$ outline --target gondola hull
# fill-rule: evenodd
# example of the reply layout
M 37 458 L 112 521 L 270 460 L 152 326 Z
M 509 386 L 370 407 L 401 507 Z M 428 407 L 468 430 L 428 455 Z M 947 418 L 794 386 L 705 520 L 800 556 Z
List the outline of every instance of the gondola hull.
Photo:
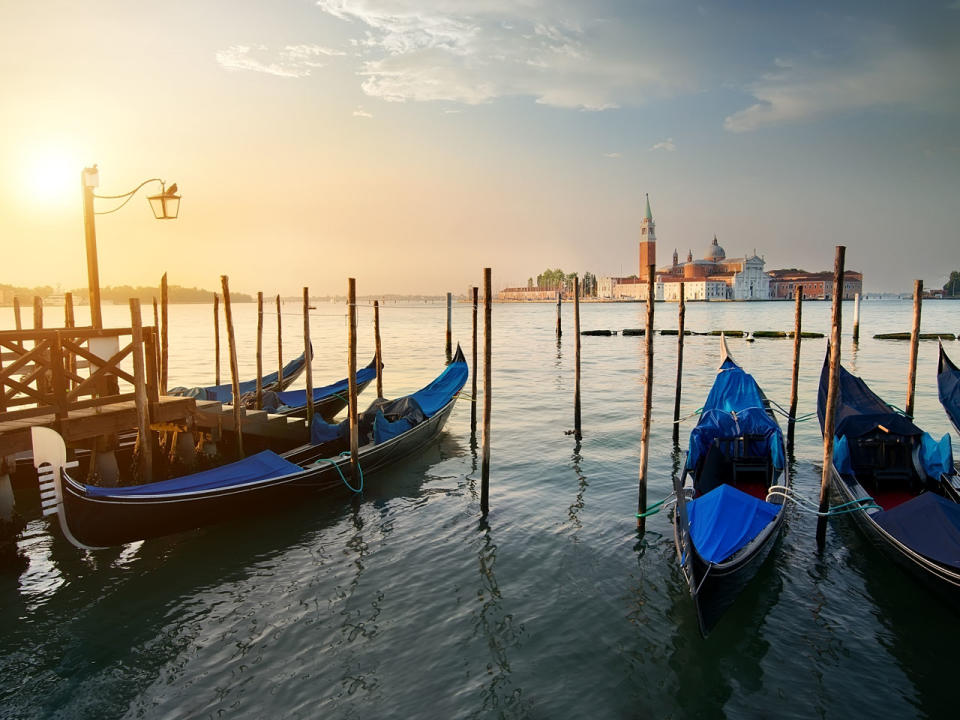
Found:
M 902 569 L 956 608 L 960 602 L 960 571 L 933 561 L 917 553 L 889 533 L 874 521 L 869 510 L 858 510 L 847 514 L 852 518 L 857 529 L 867 541 Z M 837 504 L 848 503 L 859 499 L 845 480 L 841 477 L 836 468 L 832 466 L 831 487 L 831 495 Z
M 92 547 L 103 547 L 156 537 L 213 524 L 238 517 L 270 512 L 306 496 L 321 493 L 333 496 L 351 494 L 336 467 L 350 480 L 349 458 L 337 458 L 336 465 L 324 461 L 297 473 L 261 482 L 172 496 L 133 496 L 121 498 L 93 498 L 85 495 L 81 486 L 67 476 L 62 483 L 65 517 L 70 531 L 79 542 Z M 358 459 L 367 485 L 372 475 L 423 448 L 438 437 L 456 402 L 456 397 L 436 414 L 405 433 L 381 444 L 362 447 Z M 285 455 L 289 459 L 305 466 L 324 456 L 322 446 L 306 446 Z
M 333 422 L 335 416 L 339 414 L 347 405 L 348 400 L 346 394 L 338 393 L 326 396 L 314 402 L 314 411 L 319 414 L 328 422 Z M 308 412 L 307 406 L 303 406 L 286 412 L 280 412 L 277 414 L 284 414 L 293 417 L 306 417 Z M 357 384 L 357 395 L 361 394 L 368 386 L 372 380 L 368 380 Z
M 731 561 L 723 563 L 710 563 L 693 549 L 689 560 L 683 568 L 696 610 L 700 632 L 704 637 L 710 633 L 723 615 L 734 603 L 745 587 L 753 578 L 770 555 L 780 534 L 783 516 L 781 511 L 776 520 L 757 538 Z M 676 546 L 681 548 L 681 539 L 675 535 Z

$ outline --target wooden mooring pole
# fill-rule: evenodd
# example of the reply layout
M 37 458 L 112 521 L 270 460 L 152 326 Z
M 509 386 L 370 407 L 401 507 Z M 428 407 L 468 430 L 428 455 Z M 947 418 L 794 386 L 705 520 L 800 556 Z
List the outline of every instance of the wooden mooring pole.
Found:
M 279 293 L 276 297 L 277 334 L 278 360 L 278 389 L 283 390 L 283 368 L 282 333 L 281 301 Z
M 473 286 L 471 291 L 472 297 L 472 348 L 471 371 L 471 434 L 474 435 L 476 431 L 477 409 L 477 370 L 478 344 L 477 340 L 478 336 L 477 328 L 478 324 L 478 287 Z
M 71 292 L 66 292 L 64 298 L 65 304 L 64 308 L 65 314 L 64 327 L 70 329 L 75 328 L 75 318 L 74 311 L 73 296 Z M 76 355 L 73 353 L 68 353 L 67 358 L 67 369 L 71 374 L 76 375 L 77 368 L 76 365 Z M 76 385 L 76 381 L 71 378 L 67 382 L 67 389 L 73 389 Z
M 574 319 L 575 341 L 575 382 L 574 405 L 574 435 L 576 440 L 582 439 L 581 424 L 581 347 L 580 324 L 579 289 L 579 277 L 574 277 Z
M 383 398 L 382 373 L 382 357 L 381 346 L 380 325 L 379 304 L 378 300 L 374 300 L 374 325 L 375 347 L 375 366 L 377 370 L 376 379 L 377 399 Z
M 835 421 L 835 412 L 838 392 L 841 351 L 840 343 L 842 320 L 842 302 L 845 255 L 845 246 L 836 246 L 833 301 L 832 306 L 832 325 L 830 351 L 830 361 L 827 403 L 825 411 L 823 435 L 823 463 L 819 503 L 819 510 L 821 514 L 818 518 L 816 537 L 818 548 L 822 550 L 825 544 L 826 522 L 826 515 L 829 505 L 829 494 L 833 471 L 833 456 Z
M 854 299 L 853 324 L 853 343 L 859 343 L 860 325 L 860 304 L 861 298 L 860 293 L 856 293 Z
M 354 488 L 360 488 L 358 455 L 359 449 L 359 435 L 357 401 L 357 384 L 356 380 L 357 366 L 357 339 L 356 286 L 355 278 L 348 278 L 348 285 L 348 410 L 350 437 L 350 460 L 351 480 Z
M 161 394 L 166 395 L 168 384 L 169 352 L 169 347 L 168 343 L 169 333 L 169 320 L 168 307 L 169 303 L 168 292 L 167 273 L 163 273 L 161 280 L 161 316 L 162 320 L 161 341 Z
M 43 303 L 42 298 L 38 296 L 34 296 L 33 301 L 33 329 L 43 329 L 44 326 L 43 321 Z
M 307 419 L 308 429 L 311 426 L 314 414 L 313 387 L 312 372 L 312 356 L 310 334 L 309 299 L 309 291 L 308 287 L 303 287 L 303 326 L 304 346 L 305 368 L 306 390 L 307 410 Z
M 787 440 L 788 448 L 792 453 L 793 448 L 798 397 L 798 385 L 800 356 L 802 332 L 802 316 L 803 286 L 797 282 L 795 293 L 795 322 L 791 390 L 788 423 L 788 436 Z
M 446 359 L 448 364 L 452 361 L 452 293 L 448 292 L 446 294 L 446 338 L 445 345 Z
M 152 440 L 150 426 L 149 403 L 146 385 L 146 377 L 141 309 L 140 300 L 136 298 L 129 298 L 129 304 L 131 319 L 133 350 L 132 357 L 133 361 L 135 401 L 137 419 L 140 473 L 143 482 L 148 483 L 152 481 Z
M 913 315 L 913 323 L 911 333 L 909 357 L 908 383 L 905 408 L 905 414 L 912 419 L 914 413 L 915 392 L 917 363 L 923 287 L 923 281 L 919 279 L 915 281 Z
M 672 436 L 674 444 L 679 443 L 680 409 L 681 405 L 682 383 L 683 359 L 685 324 L 685 284 L 681 280 L 679 288 L 678 319 L 677 373 L 673 427 Z
M 159 391 L 161 359 L 160 348 L 160 326 L 158 305 L 157 298 L 153 296 L 152 300 L 155 335 L 155 342 L 154 346 L 157 371 L 156 379 L 158 384 L 157 386 Z
M 221 381 L 220 362 L 221 357 L 220 344 L 219 313 L 219 295 L 215 294 L 213 307 L 214 325 L 215 353 L 215 385 L 219 386 Z
M 492 370 L 491 366 L 492 352 L 492 289 L 491 268 L 484 268 L 483 273 L 484 301 L 484 399 L 482 425 L 481 450 L 481 490 L 480 503 L 482 516 L 486 517 L 489 512 L 489 482 L 490 460 L 490 427 L 492 403 Z
M 256 363 L 257 369 L 256 398 L 256 409 L 262 409 L 263 403 L 263 367 L 262 360 L 263 338 L 263 292 L 257 292 L 258 319 L 257 328 Z
M 655 295 L 655 266 L 651 264 L 648 268 L 647 286 L 648 290 L 645 335 L 646 356 L 645 360 L 644 399 L 641 435 L 639 479 L 639 491 L 637 517 L 637 528 L 642 535 L 645 531 L 646 518 L 644 516 L 647 504 L 647 475 L 652 404 L 653 378 L 653 339 Z
M 21 308 L 19 297 L 15 296 L 13 300 L 13 305 L 15 328 L 18 332 L 22 331 L 22 327 Z
M 221 279 L 225 317 L 229 349 L 229 358 L 231 374 L 234 422 L 237 441 L 237 451 L 239 459 L 244 457 L 242 437 L 242 414 L 240 400 L 238 363 L 234 327 L 232 319 L 231 305 L 228 276 L 222 274 Z M 160 392 L 165 392 L 163 387 Z
M 557 307 L 556 330 L 556 337 L 558 342 L 560 342 L 562 337 L 561 309 L 562 307 L 562 291 L 558 289 L 557 294 Z

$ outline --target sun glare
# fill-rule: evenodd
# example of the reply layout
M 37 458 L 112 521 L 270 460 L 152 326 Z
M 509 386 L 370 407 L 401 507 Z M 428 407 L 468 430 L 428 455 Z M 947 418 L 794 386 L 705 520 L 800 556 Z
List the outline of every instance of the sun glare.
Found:
M 24 190 L 31 201 L 46 205 L 68 202 L 72 193 L 79 195 L 80 175 L 82 168 L 76 165 L 70 154 L 57 147 L 49 146 L 35 149 L 24 156 Z

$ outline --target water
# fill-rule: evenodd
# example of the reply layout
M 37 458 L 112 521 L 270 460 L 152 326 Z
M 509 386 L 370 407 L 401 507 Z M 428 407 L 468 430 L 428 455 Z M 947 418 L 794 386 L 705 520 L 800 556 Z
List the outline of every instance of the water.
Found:
M 572 307 L 564 306 L 566 337 L 557 348 L 552 305 L 496 305 L 494 311 L 491 513 L 487 525 L 479 521 L 479 463 L 469 432 L 470 403 L 461 400 L 440 440 L 420 456 L 370 481 L 362 498 L 331 503 L 319 497 L 297 509 L 92 554 L 79 553 L 32 518 L 21 544 L 31 563 L 19 577 L 0 577 L 0 716 L 13 718 L 188 717 L 368 718 L 527 717 L 954 717 L 955 652 L 960 636 L 956 615 L 892 568 L 856 534 L 847 518 L 830 521 L 825 553 L 815 552 L 813 517 L 790 510 L 777 551 L 706 642 L 699 637 L 691 600 L 676 564 L 668 515 L 654 515 L 642 540 L 635 532 L 644 338 L 583 337 L 583 441 L 578 447 L 572 436 L 573 360 Z M 395 396 L 416 389 L 437 374 L 442 361 L 445 306 L 387 304 L 382 312 L 386 394 Z M 904 405 L 908 343 L 872 341 L 873 332 L 910 330 L 910 302 L 872 301 L 862 303 L 862 341 L 855 351 L 848 336 L 853 307 L 847 302 L 843 361 L 891 403 Z M 649 501 L 670 492 L 676 337 L 656 337 Z M 210 382 L 213 348 L 210 307 L 174 306 L 171 310 L 171 385 Z M 791 329 L 793 303 L 688 305 L 687 328 Z M 788 404 L 792 340 L 729 340 L 732 355 L 754 374 L 771 399 Z M 314 376 L 319 385 L 345 375 L 346 326 L 341 306 L 321 305 L 313 312 Z M 685 338 L 684 413 L 702 405 L 720 357 L 717 338 Z M 939 436 L 949 424 L 935 396 L 936 342 L 920 345 L 916 410 L 918 424 Z M 816 420 L 798 425 L 794 483 L 807 498 L 817 498 L 822 447 Z M 583 305 L 583 329 L 643 327 L 644 305 Z M 799 414 L 813 412 L 825 340 L 803 341 Z M 255 374 L 255 306 L 235 307 L 242 377 Z M 955 303 L 930 301 L 924 308 L 923 330 L 957 332 Z M 300 353 L 302 318 L 293 303 L 284 307 L 284 358 Z M 804 329 L 828 332 L 829 303 L 806 303 Z M 360 361 L 372 355 L 372 309 L 361 308 Z M 454 334 L 469 348 L 470 307 L 454 308 Z M 273 313 L 266 318 L 265 360 L 270 371 L 277 364 Z M 676 305 L 657 305 L 657 328 L 676 328 Z M 104 307 L 107 325 L 130 324 L 124 307 Z M 949 343 L 948 352 L 960 358 L 960 343 Z

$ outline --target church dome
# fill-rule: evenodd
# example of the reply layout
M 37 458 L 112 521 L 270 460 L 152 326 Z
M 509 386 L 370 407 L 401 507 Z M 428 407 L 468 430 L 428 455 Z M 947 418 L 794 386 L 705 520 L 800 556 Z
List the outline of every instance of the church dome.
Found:
M 717 262 L 725 259 L 726 255 L 722 246 L 719 246 L 718 241 L 716 236 L 714 236 L 712 243 L 708 249 L 705 259 Z

